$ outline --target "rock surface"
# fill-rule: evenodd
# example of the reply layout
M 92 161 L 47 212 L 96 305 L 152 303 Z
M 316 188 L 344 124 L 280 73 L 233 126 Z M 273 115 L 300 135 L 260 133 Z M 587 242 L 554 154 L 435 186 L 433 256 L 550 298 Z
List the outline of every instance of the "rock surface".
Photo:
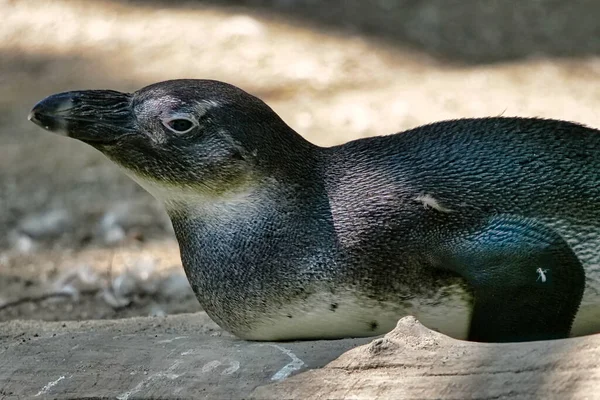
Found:
M 282 380 L 293 374 L 312 368 L 320 368 L 349 349 L 361 344 L 367 343 L 370 339 L 284 343 L 263 343 L 242 341 L 224 332 L 203 313 L 163 317 L 75 322 L 14 321 L 0 324 L 0 399 L 50 398 L 55 399 L 106 398 L 123 400 L 140 399 L 236 399 L 247 398 L 257 386 Z
M 482 344 L 455 340 L 426 328 L 412 317 L 406 317 L 398 323 L 397 328 L 382 338 L 376 339 L 368 344 L 349 351 L 322 369 L 306 372 L 280 383 L 258 388 L 254 393 L 255 398 L 268 399 L 491 399 L 600 399 L 600 335 L 564 340 L 502 344 Z
M 17 321 L 0 324 L 0 397 L 4 399 L 31 398 L 82 398 L 153 399 L 160 398 L 207 399 L 244 398 L 267 399 L 471 399 L 589 399 L 600 398 L 600 335 L 564 340 L 518 344 L 481 344 L 458 341 L 427 329 L 411 317 L 402 319 L 395 330 L 381 338 L 277 343 L 261 343 L 239 340 L 222 331 L 203 313 L 156 318 L 137 318 L 121 320 L 55 323 L 30 321 Z

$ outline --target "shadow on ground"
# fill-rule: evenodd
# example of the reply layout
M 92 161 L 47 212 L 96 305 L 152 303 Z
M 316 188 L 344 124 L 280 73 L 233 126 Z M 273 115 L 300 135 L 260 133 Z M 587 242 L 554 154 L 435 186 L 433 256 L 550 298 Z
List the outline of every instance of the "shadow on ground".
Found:
M 316 29 L 324 29 L 379 38 L 393 45 L 407 47 L 447 60 L 470 64 L 491 63 L 537 57 L 581 58 L 600 54 L 600 26 L 597 21 L 600 14 L 600 3 L 586 0 L 565 1 L 559 0 L 517 1 L 509 2 L 498 0 L 382 0 L 374 1 L 352 0 L 203 0 L 157 1 L 131 0 L 127 3 L 151 7 L 195 7 L 199 5 L 229 6 L 242 6 L 255 10 L 283 16 L 299 23 L 312 25 Z

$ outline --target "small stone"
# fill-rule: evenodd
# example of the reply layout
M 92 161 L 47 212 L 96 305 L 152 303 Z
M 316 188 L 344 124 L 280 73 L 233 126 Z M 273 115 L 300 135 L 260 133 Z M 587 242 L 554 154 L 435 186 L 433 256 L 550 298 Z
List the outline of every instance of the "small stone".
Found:
M 25 234 L 21 233 L 14 233 L 9 236 L 9 240 L 13 248 L 17 251 L 22 254 L 29 254 L 33 252 L 37 249 L 37 243 L 29 236 Z
M 113 308 L 117 309 L 120 308 L 127 306 L 131 303 L 131 300 L 126 298 L 116 296 L 116 295 L 109 290 L 104 290 L 101 295 L 101 297 L 107 304 Z
M 78 289 L 71 284 L 67 284 L 65 285 L 59 289 L 58 293 L 68 296 L 74 301 L 78 301 L 80 297 L 80 293 Z M 64 297 L 55 297 L 48 300 L 60 301 L 64 299 Z
M 119 223 L 120 216 L 115 211 L 108 211 L 102 218 L 99 224 L 99 230 L 103 241 L 107 244 L 115 244 L 121 242 L 125 238 L 126 234 L 125 230 Z
M 70 225 L 71 221 L 70 215 L 64 210 L 52 210 L 47 212 L 30 216 L 22 221 L 19 227 L 19 231 L 30 237 L 36 239 L 55 237 L 66 231 Z
M 151 308 L 149 313 L 148 316 L 153 317 L 162 317 L 166 316 L 166 312 L 160 307 L 156 304 L 153 304 Z
M 138 283 L 136 277 L 128 271 L 114 278 L 111 284 L 112 290 L 115 296 L 125 298 L 129 297 L 135 294 L 138 290 Z
M 160 282 L 159 277 L 156 273 L 156 262 L 154 259 L 145 257 L 138 260 L 133 267 L 130 268 L 130 272 L 135 278 L 138 285 L 138 294 L 155 294 L 159 290 Z
M 79 281 L 83 285 L 88 287 L 93 288 L 99 287 L 101 279 L 97 273 L 90 265 L 85 265 L 77 268 L 77 277 Z
M 125 239 L 126 235 L 125 231 L 122 227 L 118 225 L 114 225 L 107 230 L 103 234 L 103 239 L 104 243 L 111 245 L 112 244 L 116 244 L 121 242 Z
M 101 278 L 91 266 L 87 265 L 80 265 L 69 269 L 58 275 L 56 279 L 53 281 L 52 286 L 54 290 L 62 291 L 65 290 L 70 291 L 69 287 L 71 287 L 79 292 L 83 290 L 89 290 L 100 289 L 103 285 L 103 281 Z
M 158 221 L 162 228 L 168 229 L 169 222 L 166 214 L 159 208 L 157 203 L 140 202 L 128 201 L 115 204 L 103 215 L 98 224 L 97 235 L 107 244 L 114 244 L 119 243 L 127 239 L 129 232 L 133 231 L 138 232 L 138 236 L 143 236 L 145 229 L 154 228 Z
M 173 273 L 168 276 L 160 282 L 159 293 L 163 296 L 168 299 L 175 300 L 183 300 L 190 297 L 195 296 L 188 281 L 186 276 L 180 273 Z

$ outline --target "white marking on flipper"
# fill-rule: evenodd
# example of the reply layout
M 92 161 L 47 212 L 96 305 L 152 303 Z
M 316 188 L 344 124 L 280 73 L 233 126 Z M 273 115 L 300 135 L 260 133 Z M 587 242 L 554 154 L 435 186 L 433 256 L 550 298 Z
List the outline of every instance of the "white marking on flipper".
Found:
M 452 211 L 452 210 L 445 207 L 440 204 L 435 198 L 428 194 L 424 195 L 422 195 L 418 196 L 415 200 L 421 202 L 424 206 L 425 208 L 429 208 L 434 209 L 440 212 L 447 213 L 453 212 Z
M 549 271 L 546 269 L 538 268 L 536 271 L 538 274 L 539 275 L 537 279 L 536 278 L 536 282 L 540 280 L 541 280 L 542 283 L 545 283 L 547 279 L 546 274 Z

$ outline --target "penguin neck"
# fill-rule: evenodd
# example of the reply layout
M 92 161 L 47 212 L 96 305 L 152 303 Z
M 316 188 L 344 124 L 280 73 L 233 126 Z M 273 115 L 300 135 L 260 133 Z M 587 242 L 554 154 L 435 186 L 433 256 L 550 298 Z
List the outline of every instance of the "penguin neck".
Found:
M 255 263 L 261 263 L 263 269 L 281 262 L 283 257 L 302 257 L 308 248 L 325 249 L 330 247 L 322 241 L 333 231 L 328 199 L 318 164 L 307 163 L 302 169 L 296 169 L 293 174 L 285 174 L 286 170 L 279 170 L 274 174 L 251 180 L 251 184 L 244 185 L 216 197 L 201 193 L 196 193 L 164 200 L 178 240 L 185 270 L 201 271 L 206 282 L 217 277 L 224 278 L 223 273 L 251 267 Z
M 213 237 L 231 234 L 224 228 L 231 225 L 237 226 L 240 231 L 247 229 L 246 236 L 265 228 L 267 222 L 270 230 L 276 225 L 285 223 L 288 229 L 298 229 L 302 226 L 307 225 L 314 219 L 322 220 L 329 212 L 329 202 L 321 180 L 318 176 L 313 177 L 303 176 L 295 176 L 295 181 L 283 180 L 279 177 L 267 177 L 236 188 L 216 196 L 204 192 L 182 193 L 163 200 L 176 232 L 178 228 L 198 236 L 202 231 Z
M 245 145 L 254 156 L 258 175 L 278 180 L 288 188 L 297 185 L 307 188 L 322 179 L 319 175 L 320 167 L 323 163 L 326 150 L 308 141 L 289 126 L 274 113 L 274 119 L 268 123 L 261 123 L 257 127 L 256 123 L 245 126 L 246 130 L 253 133 L 245 136 Z

